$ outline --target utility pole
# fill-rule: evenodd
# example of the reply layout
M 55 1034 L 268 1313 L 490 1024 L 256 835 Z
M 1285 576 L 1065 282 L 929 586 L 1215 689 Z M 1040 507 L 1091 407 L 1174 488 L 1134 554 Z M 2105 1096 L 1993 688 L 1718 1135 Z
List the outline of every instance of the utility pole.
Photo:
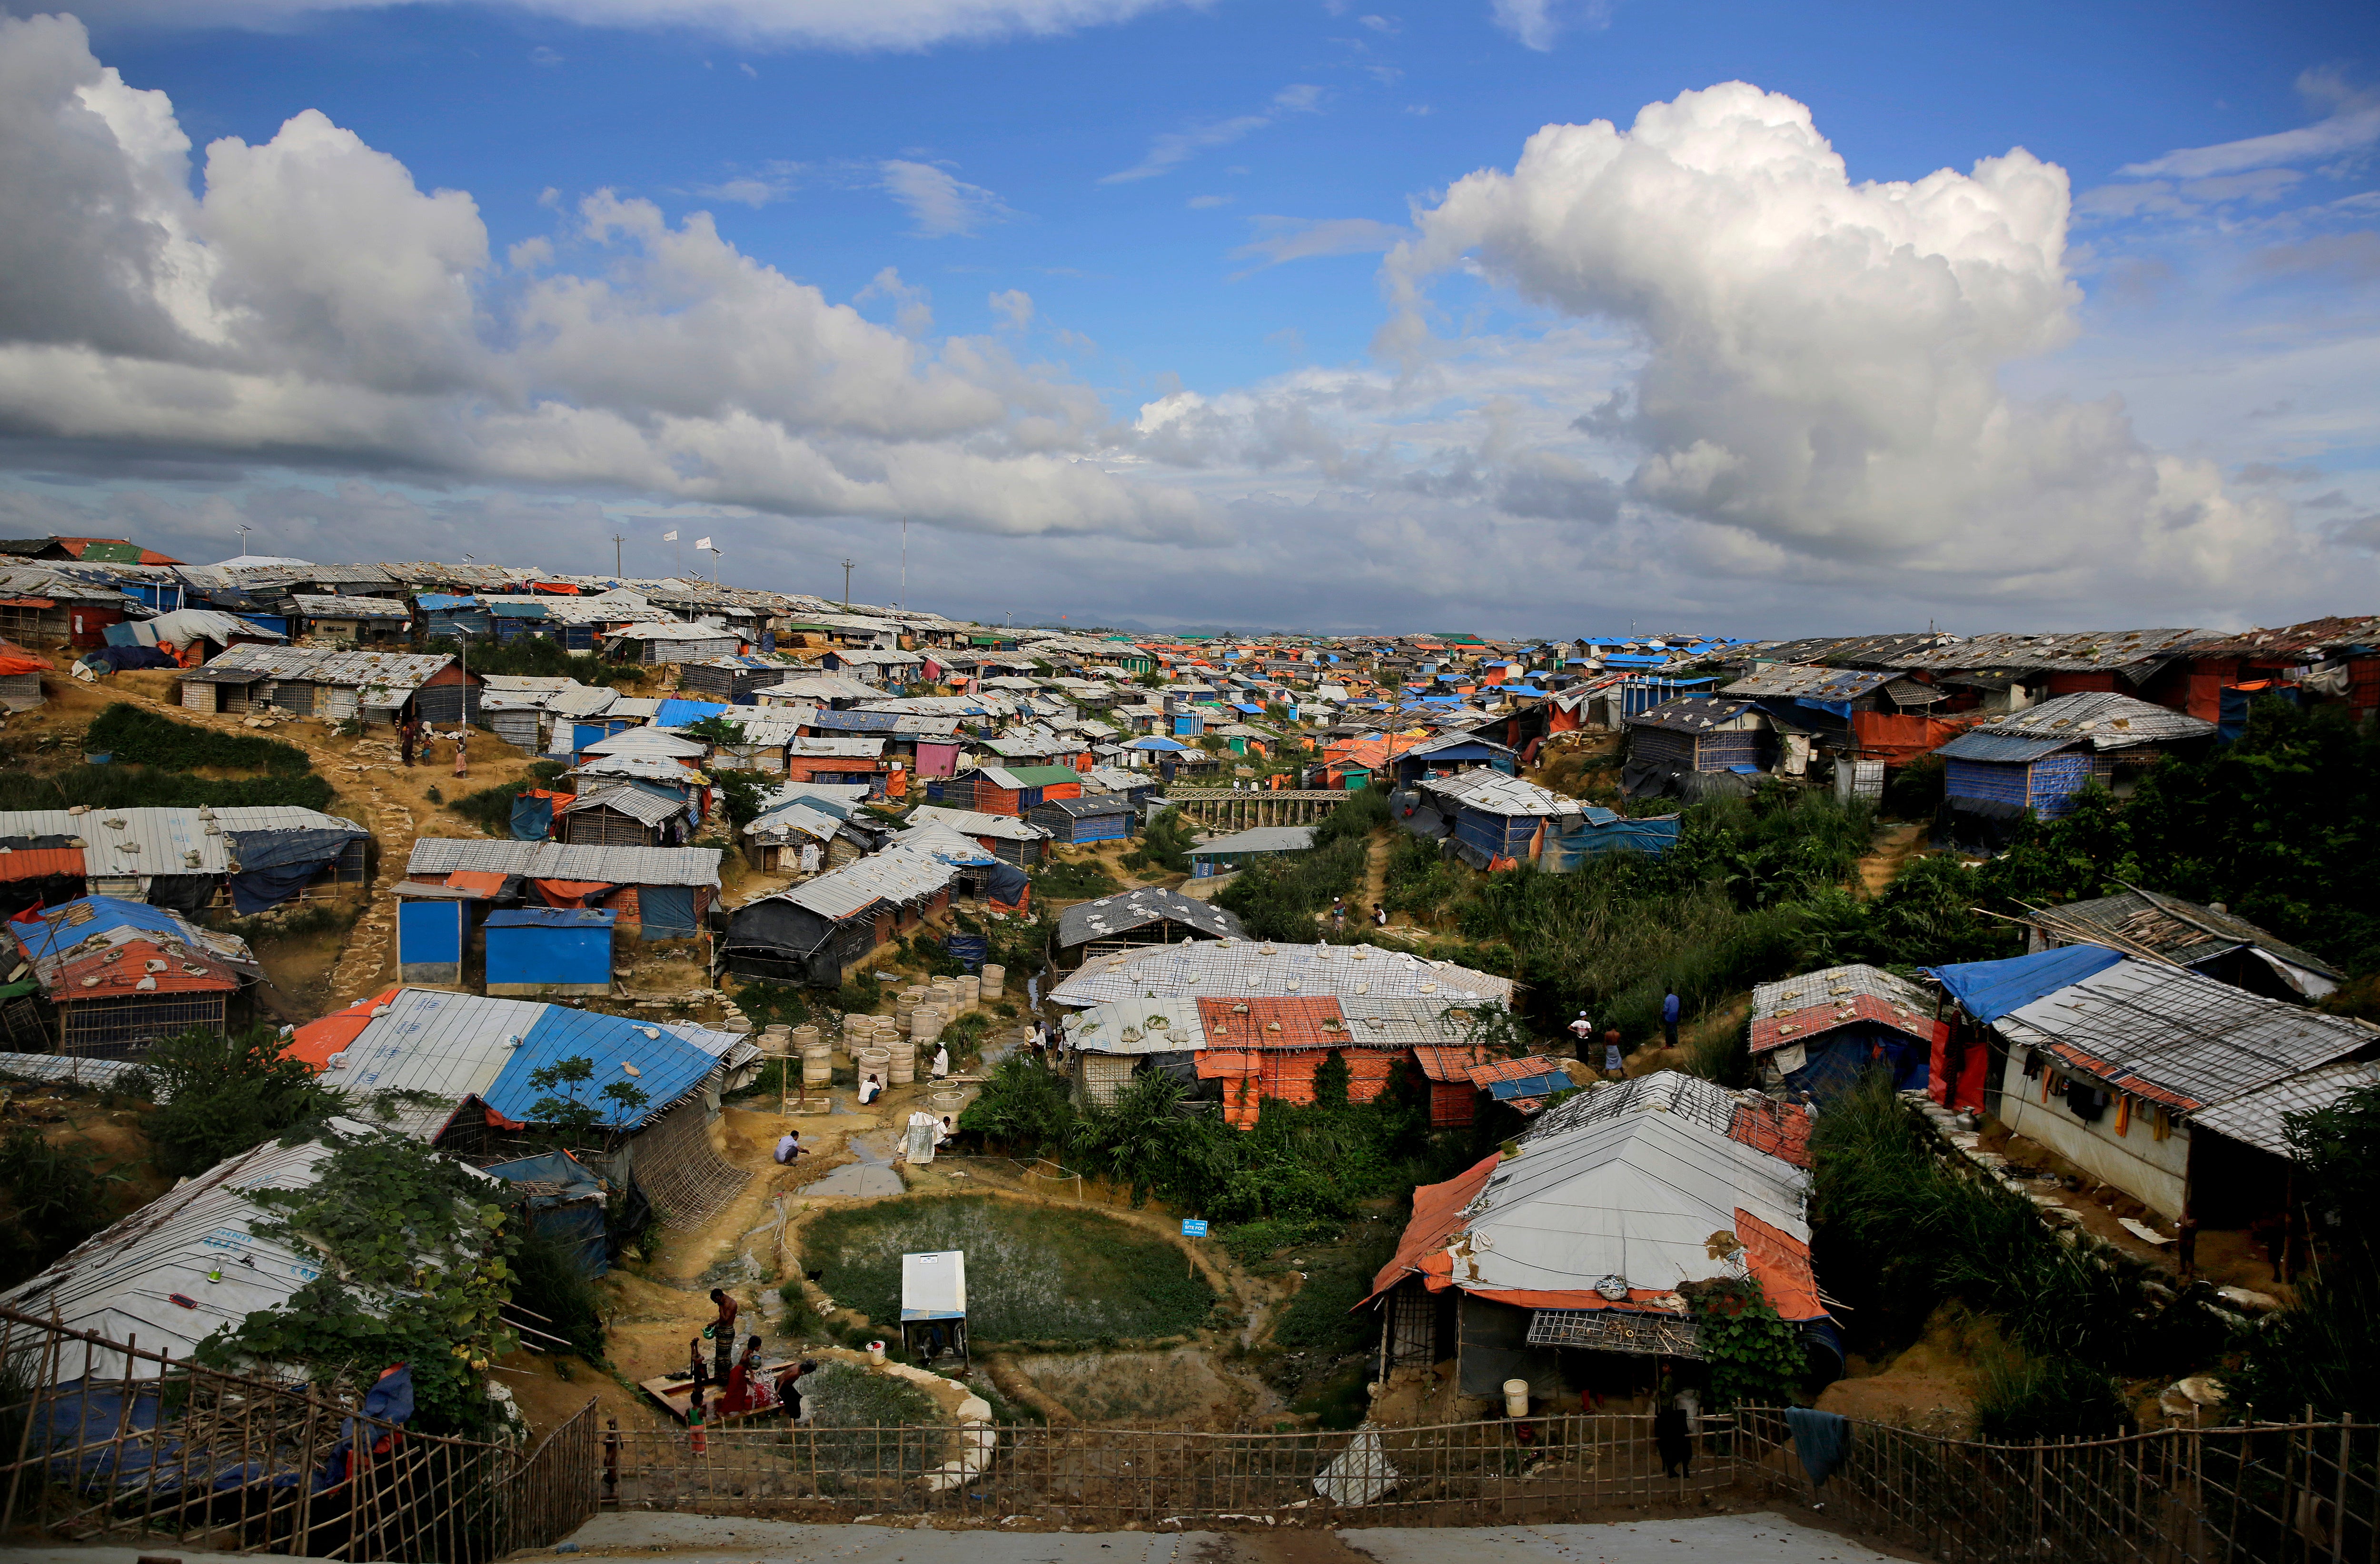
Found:
M 850 582 L 851 573 L 854 568 L 854 562 L 847 558 L 841 562 L 845 578 L 843 597 L 844 611 L 848 614 L 850 610 Z
M 615 545 L 615 578 L 625 579 L 622 551 L 624 541 L 624 535 L 615 533 L 612 538 Z

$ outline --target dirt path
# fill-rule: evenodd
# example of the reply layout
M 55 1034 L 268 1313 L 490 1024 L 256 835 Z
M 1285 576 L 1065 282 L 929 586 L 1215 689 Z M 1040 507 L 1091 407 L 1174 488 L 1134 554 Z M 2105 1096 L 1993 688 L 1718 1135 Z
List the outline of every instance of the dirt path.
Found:
M 1882 826 L 1869 853 L 1859 861 L 1859 890 L 1863 898 L 1873 898 L 1883 891 L 1910 859 L 1925 850 L 1925 827 L 1915 823 Z
M 1366 862 L 1362 892 L 1357 906 L 1358 912 L 1368 918 L 1373 908 L 1386 901 L 1386 874 L 1395 834 L 1393 828 L 1372 832 L 1366 842 Z
M 121 700 L 189 726 L 268 738 L 299 748 L 339 793 L 331 809 L 346 813 L 372 834 L 377 849 L 375 872 L 362 916 L 343 944 L 327 984 L 330 1008 L 347 1005 L 394 980 L 394 905 L 385 893 L 402 874 L 425 821 L 434 834 L 463 837 L 482 835 L 474 825 L 443 810 L 426 795 L 434 788 L 458 794 L 522 779 L 534 759 L 485 731 L 473 733 L 469 776 L 458 779 L 452 775 L 450 745 L 433 746 L 442 764 L 404 767 L 390 739 L 338 739 L 323 723 L 309 718 L 265 718 L 265 726 L 250 727 L 248 715 L 198 712 L 181 706 L 175 697 L 176 674 L 156 670 L 118 675 L 92 690 L 96 707 Z

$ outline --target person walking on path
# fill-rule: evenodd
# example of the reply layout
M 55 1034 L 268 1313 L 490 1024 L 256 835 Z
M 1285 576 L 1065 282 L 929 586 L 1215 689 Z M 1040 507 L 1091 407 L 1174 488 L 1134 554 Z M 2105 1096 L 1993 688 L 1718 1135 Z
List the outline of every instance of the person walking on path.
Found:
M 413 768 L 416 763 L 415 752 L 420 735 L 419 724 L 416 718 L 408 717 L 398 725 L 397 734 L 402 760 L 406 768 Z
M 468 776 L 467 757 L 467 729 L 458 727 L 454 735 L 454 777 L 462 778 Z
M 715 1380 L 724 1383 L 735 1352 L 735 1325 L 739 1308 L 734 1297 L 722 1289 L 713 1289 L 709 1295 L 717 1307 L 717 1316 L 711 1327 L 715 1358 Z
M 1662 1026 L 1666 1047 L 1672 1050 L 1678 1048 L 1678 1031 L 1682 1007 L 1679 996 L 1672 990 L 1666 995 L 1662 1008 Z
M 944 1080 L 951 1072 L 950 1055 L 946 1045 L 939 1043 L 932 1061 L 930 1074 L 933 1081 Z

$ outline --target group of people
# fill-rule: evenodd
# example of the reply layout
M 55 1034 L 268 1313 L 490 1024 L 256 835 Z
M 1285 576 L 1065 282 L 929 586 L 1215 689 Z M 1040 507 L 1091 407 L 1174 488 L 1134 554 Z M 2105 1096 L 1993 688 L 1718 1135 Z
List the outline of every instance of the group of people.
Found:
M 427 761 L 432 742 L 441 737 L 434 728 L 426 727 L 418 716 L 407 715 L 395 727 L 403 764 L 409 769 L 415 766 L 417 749 Z M 468 776 L 467 753 L 468 728 L 461 726 L 450 736 L 454 748 L 454 776 Z
M 1343 896 L 1334 897 L 1330 915 L 1334 933 L 1344 933 L 1351 913 Z M 1371 911 L 1370 920 L 1375 928 L 1387 928 L 1390 923 L 1390 915 L 1384 905 L 1376 901 Z
M 711 1417 L 735 1417 L 775 1405 L 793 1422 L 805 1418 L 799 1380 L 820 1368 L 816 1361 L 806 1360 L 782 1370 L 771 1380 L 761 1368 L 761 1338 L 755 1334 L 745 1338 L 740 1353 L 735 1348 L 739 1305 L 731 1294 L 714 1288 L 710 1295 L 718 1312 L 706 1332 L 714 1347 L 707 1359 L 702 1338 L 690 1338 L 687 1375 L 690 1384 L 686 1421 L 697 1454 L 704 1452 L 706 1425 Z M 714 1385 L 720 1392 L 714 1404 L 711 1395 Z
M 1569 1029 L 1577 1040 L 1577 1056 L 1580 1061 L 1600 1071 L 1609 1080 L 1617 1081 L 1626 1079 L 1621 1031 L 1615 1023 L 1605 1027 L 1597 1039 L 1597 1031 L 1587 1011 L 1582 1009 Z M 1682 1003 L 1675 991 L 1666 994 L 1661 1011 L 1664 1046 L 1673 1050 L 1678 1046 Z

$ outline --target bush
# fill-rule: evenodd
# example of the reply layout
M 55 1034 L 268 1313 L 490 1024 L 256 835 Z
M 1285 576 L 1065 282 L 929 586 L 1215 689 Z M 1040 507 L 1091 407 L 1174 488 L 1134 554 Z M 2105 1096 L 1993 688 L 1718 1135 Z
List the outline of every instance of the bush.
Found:
M 1091 898 L 1111 894 L 1122 888 L 1117 881 L 1092 861 L 1047 861 L 1032 876 L 1035 899 L 1050 898 L 1069 900 Z
M 444 802 L 446 808 L 492 836 L 508 838 L 511 835 L 511 814 L 515 800 L 529 788 L 527 784 L 514 783 L 479 789 Z
M 1151 818 L 1142 832 L 1140 851 L 1147 862 L 1168 873 L 1187 874 L 1193 868 L 1187 853 L 1195 842 L 1195 829 L 1178 806 L 1164 810 Z
M 1214 898 L 1215 904 L 1237 914 L 1252 939 L 1313 944 L 1318 936 L 1315 915 L 1360 885 L 1366 864 L 1366 848 L 1362 838 L 1342 836 L 1327 845 L 1303 851 L 1273 855 L 1249 863 Z
M 303 1063 L 282 1056 L 282 1040 L 273 1028 L 260 1027 L 237 1035 L 194 1031 L 155 1043 L 143 1065 L 158 1094 L 170 1099 L 150 1115 L 144 1127 L 153 1144 L 159 1169 L 173 1178 L 195 1174 L 298 1127 L 322 1122 L 344 1106 L 343 1099 Z
M 106 1204 L 91 1156 L 54 1145 L 35 1127 L 19 1126 L 0 1138 L 0 1285 L 12 1286 L 39 1273 L 107 1223 Z
M 2117 1383 L 2107 1374 L 2069 1356 L 2027 1357 L 2005 1352 L 1986 1358 L 1981 1368 L 1975 1399 L 1977 1434 L 1982 1439 L 2005 1443 L 2027 1443 L 2069 1438 L 2095 1438 L 2129 1432 L 2132 1423 Z
M 538 1328 L 568 1343 L 571 1349 L 591 1362 L 604 1359 L 605 1335 L 596 1285 L 577 1265 L 574 1246 L 532 1231 L 525 1207 L 515 1216 L 521 1228 L 509 1265 L 513 1274 L 511 1301 L 528 1314 L 543 1318 Z M 551 1343 L 539 1344 L 551 1350 Z
M 102 766 L 79 765 L 46 776 L 21 769 L 0 769 L 0 810 L 65 809 L 81 804 L 102 811 L 147 807 L 227 807 L 287 806 L 327 812 L 336 796 L 329 781 L 315 772 L 278 773 L 254 777 L 214 779 L 144 766 L 110 764 Z
M 260 736 L 225 733 L 176 722 L 125 702 L 109 705 L 92 724 L 85 738 L 86 750 L 111 751 L 116 763 L 141 764 L 174 772 L 209 768 L 293 774 L 310 770 L 310 763 L 304 751 L 291 745 Z
M 1030 1149 L 1063 1144 L 1075 1116 L 1064 1079 L 1031 1058 L 1013 1054 L 995 1068 L 978 1096 L 961 1114 L 956 1127 L 1013 1148 Z

